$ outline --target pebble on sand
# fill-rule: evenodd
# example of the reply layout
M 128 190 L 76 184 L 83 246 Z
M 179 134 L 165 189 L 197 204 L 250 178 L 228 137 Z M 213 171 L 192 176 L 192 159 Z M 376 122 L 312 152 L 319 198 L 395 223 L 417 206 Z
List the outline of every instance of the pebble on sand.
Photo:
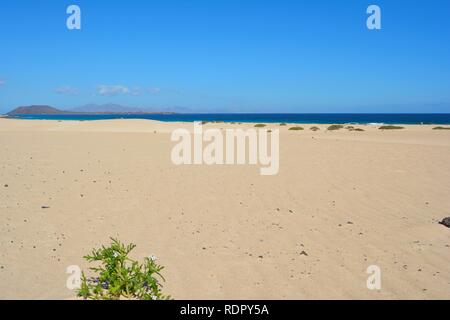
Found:
M 440 222 L 439 223 L 449 228 L 450 228 L 450 217 L 447 217 L 445 218 Z

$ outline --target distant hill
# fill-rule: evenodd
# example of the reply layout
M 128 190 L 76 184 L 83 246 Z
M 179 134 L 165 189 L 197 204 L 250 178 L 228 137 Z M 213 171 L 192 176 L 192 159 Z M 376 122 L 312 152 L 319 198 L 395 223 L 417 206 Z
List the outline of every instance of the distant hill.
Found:
M 68 115 L 111 114 L 172 114 L 175 112 L 152 112 L 146 111 L 142 109 L 136 108 L 124 107 L 119 105 L 109 104 L 104 105 L 88 105 L 71 110 L 67 111 L 58 109 L 50 106 L 44 105 L 39 105 L 25 106 L 19 107 L 6 114 L 9 116 L 32 115 Z
M 66 114 L 67 112 L 45 105 L 33 105 L 31 106 L 25 106 L 19 107 L 6 114 L 10 116 L 33 114 L 37 115 L 46 114 Z

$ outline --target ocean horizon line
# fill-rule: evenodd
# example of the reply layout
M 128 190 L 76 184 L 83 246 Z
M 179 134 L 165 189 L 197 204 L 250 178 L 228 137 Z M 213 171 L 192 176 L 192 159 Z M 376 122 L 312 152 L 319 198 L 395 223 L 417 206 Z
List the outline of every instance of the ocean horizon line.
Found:
M 103 113 L 101 114 L 23 114 L 6 117 L 13 119 L 40 120 L 79 121 L 111 120 L 122 119 L 134 119 L 153 120 L 165 122 L 193 122 L 197 121 L 212 122 L 241 123 L 271 123 L 316 124 L 384 124 L 439 125 L 450 125 L 450 113 L 185 113 L 163 114 L 117 113 Z

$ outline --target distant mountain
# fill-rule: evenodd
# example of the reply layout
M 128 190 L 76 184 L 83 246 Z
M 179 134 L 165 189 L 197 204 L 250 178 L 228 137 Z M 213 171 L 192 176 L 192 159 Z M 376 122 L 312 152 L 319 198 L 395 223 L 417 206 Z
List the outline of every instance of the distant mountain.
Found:
M 116 104 L 104 104 L 100 105 L 96 104 L 89 104 L 82 106 L 71 109 L 70 110 L 71 112 L 75 112 L 80 113 L 78 112 L 87 113 L 143 113 L 147 112 L 144 109 L 140 108 L 129 107 Z
M 33 114 L 37 115 L 46 114 L 66 114 L 67 112 L 45 105 L 34 105 L 30 106 L 22 106 L 15 109 L 6 114 L 10 116 L 21 115 L 27 115 Z
M 109 104 L 99 105 L 92 104 L 70 110 L 62 110 L 49 106 L 43 105 L 39 105 L 25 106 L 19 107 L 7 113 L 8 116 L 31 115 L 65 115 L 100 114 L 172 114 L 175 112 L 164 112 L 146 111 L 143 109 L 126 107 L 119 105 Z

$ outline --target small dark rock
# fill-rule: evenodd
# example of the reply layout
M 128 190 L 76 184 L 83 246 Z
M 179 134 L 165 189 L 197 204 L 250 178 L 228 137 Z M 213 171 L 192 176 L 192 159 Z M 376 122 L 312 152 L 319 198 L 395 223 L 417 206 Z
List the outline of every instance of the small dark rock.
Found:
M 7 188 L 10 186 L 7 184 L 5 184 L 4 187 Z
M 450 228 L 450 217 L 447 217 L 445 218 L 440 222 L 439 223 L 449 228 Z
M 51 207 L 45 206 L 41 206 L 41 209 L 48 209 Z
M 304 251 L 303 251 L 299 254 L 302 255 L 308 256 L 308 254 Z

